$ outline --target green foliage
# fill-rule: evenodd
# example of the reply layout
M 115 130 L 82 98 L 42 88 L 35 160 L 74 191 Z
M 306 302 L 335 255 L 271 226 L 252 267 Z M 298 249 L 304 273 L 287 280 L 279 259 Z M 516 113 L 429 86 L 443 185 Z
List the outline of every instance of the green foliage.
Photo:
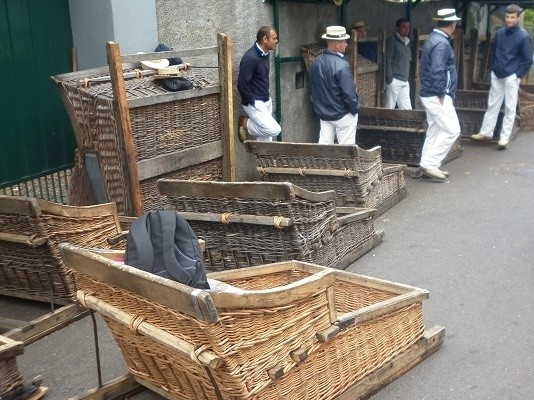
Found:
M 522 13 L 524 14 L 523 19 L 523 26 L 526 27 L 530 28 L 534 28 L 534 9 L 527 9 Z

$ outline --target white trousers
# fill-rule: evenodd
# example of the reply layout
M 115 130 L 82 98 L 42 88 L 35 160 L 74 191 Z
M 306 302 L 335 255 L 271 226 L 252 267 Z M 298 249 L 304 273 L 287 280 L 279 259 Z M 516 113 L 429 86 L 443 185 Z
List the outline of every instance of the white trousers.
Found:
M 431 97 L 421 97 L 421 101 L 426 111 L 426 115 L 428 126 L 420 163 L 421 167 L 431 170 L 437 170 L 441 165 L 443 160 L 460 134 L 461 130 L 458 118 L 451 97 L 446 95 L 442 105 L 437 96 Z
M 249 135 L 253 136 L 258 141 L 272 141 L 274 137 L 278 136 L 281 132 L 281 128 L 277 121 L 274 118 L 272 114 L 272 99 L 266 102 L 256 100 L 254 105 L 242 106 L 248 117 L 247 126 Z
M 508 77 L 500 79 L 492 72 L 491 75 L 491 86 L 488 98 L 488 106 L 480 131 L 482 135 L 492 137 L 494 131 L 501 106 L 504 99 L 504 115 L 500 137 L 502 139 L 509 139 L 513 128 L 516 115 L 516 110 L 518 98 L 518 94 L 520 79 L 514 74 Z
M 387 85 L 386 92 L 386 99 L 385 108 L 392 109 L 396 106 L 400 109 L 412 109 L 410 98 L 410 86 L 409 82 L 404 82 L 400 80 L 393 78 L 391 84 Z
M 355 115 L 348 113 L 340 119 L 335 121 L 328 121 L 320 120 L 320 131 L 319 144 L 333 144 L 336 137 L 338 144 L 350 145 L 354 145 L 356 141 L 356 130 L 358 119 L 358 114 Z

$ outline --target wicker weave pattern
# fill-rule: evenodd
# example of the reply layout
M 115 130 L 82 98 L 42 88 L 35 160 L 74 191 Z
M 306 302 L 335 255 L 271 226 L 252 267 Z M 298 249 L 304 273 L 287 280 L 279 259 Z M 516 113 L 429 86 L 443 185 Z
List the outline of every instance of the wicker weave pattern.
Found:
M 290 371 L 278 381 L 272 383 L 255 399 L 268 400 L 282 399 L 302 400 L 331 399 L 340 394 L 357 381 L 377 369 L 408 348 L 422 336 L 424 329 L 422 318 L 422 308 L 420 304 L 415 304 L 398 311 L 360 325 L 355 326 L 341 332 L 339 336 L 333 341 L 326 343 L 311 354 L 310 358 Z
M 76 287 L 72 271 L 65 266 L 59 253 L 58 246 L 60 242 L 69 242 L 87 247 L 106 248 L 112 247 L 105 240 L 120 233 L 117 227 L 115 214 L 104 214 L 99 216 L 77 217 L 57 215 L 42 212 L 35 216 L 0 213 L 0 230 L 5 233 L 28 236 L 36 239 L 41 238 L 46 238 L 46 243 L 37 245 L 0 240 L 0 288 L 14 296 L 29 297 L 45 301 L 52 301 L 69 302 L 75 299 Z M 10 196 L 3 196 L 0 201 L 4 201 Z
M 467 136 L 472 134 L 479 133 L 484 118 L 485 110 L 469 109 L 456 108 L 456 110 L 460 124 L 462 135 Z M 494 130 L 493 137 L 494 139 L 498 139 L 500 136 L 500 132 L 502 128 L 502 123 L 504 115 L 503 111 L 501 111 L 498 116 L 496 125 Z
M 382 157 L 385 162 L 400 163 L 411 165 L 419 165 L 426 132 L 427 124 L 424 114 L 420 114 L 407 112 L 402 114 L 396 112 L 391 114 L 389 111 L 398 111 L 392 110 L 380 109 L 380 113 L 360 113 L 356 139 L 358 145 L 364 148 L 370 148 L 376 146 L 381 146 Z M 463 149 L 458 139 L 453 145 L 445 160 L 449 161 L 463 154 Z M 461 126 L 462 124 L 461 112 L 457 110 Z M 374 111 L 379 110 L 370 108 L 369 111 Z M 400 116 L 401 114 L 402 118 L 394 118 Z
M 534 126 L 534 85 L 520 85 L 518 100 L 519 108 L 520 123 L 521 127 L 526 126 Z
M 332 325 L 328 309 L 333 305 L 340 322 L 345 313 L 353 313 L 365 307 L 382 304 L 384 307 L 406 290 L 387 286 L 368 284 L 366 279 L 352 280 L 351 275 L 336 272 L 333 288 L 333 297 L 327 296 L 326 286 L 318 287 L 315 294 L 295 297 L 283 306 L 264 308 L 249 307 L 247 302 L 235 308 L 220 307 L 216 304 L 219 320 L 213 323 L 206 323 L 179 311 L 180 305 L 171 309 L 151 300 L 78 273 L 77 280 L 84 292 L 80 294 L 80 302 L 85 303 L 84 293 L 98 297 L 100 305 L 106 309 L 117 308 L 128 316 L 120 324 L 110 317 L 105 318 L 125 358 L 129 371 L 136 376 L 168 391 L 171 398 L 228 399 L 333 399 L 356 381 L 376 370 L 416 342 L 424 333 L 421 300 L 360 323 L 346 325 L 335 338 L 326 342 L 319 341 L 315 334 Z M 257 290 L 272 289 L 297 282 L 315 273 L 294 267 L 288 262 L 286 269 L 277 268 L 274 272 L 267 265 L 264 273 L 249 277 L 237 274 L 224 278 L 216 278 L 243 290 Z M 220 367 L 206 368 L 196 360 L 178 354 L 147 333 L 137 332 L 136 321 L 143 321 L 189 343 L 199 351 L 207 350 L 216 354 L 222 361 Z M 289 353 L 297 349 L 307 350 L 308 357 L 298 364 L 289 357 Z M 275 366 L 284 370 L 283 378 L 272 380 L 266 372 Z M 213 388 L 218 387 L 220 395 Z
M 87 70 L 87 75 L 81 81 L 78 74 L 74 74 L 75 79 L 65 75 L 59 86 L 66 100 L 66 105 L 70 110 L 72 122 L 75 126 L 79 146 L 83 146 L 82 152 L 96 152 L 99 165 L 103 178 L 109 200 L 116 203 L 119 214 L 128 214 L 132 208 L 132 201 L 127 183 L 125 151 L 119 140 L 118 116 L 116 115 L 111 80 L 101 79 L 108 76 L 108 70 Z M 201 95 L 197 97 L 181 100 L 161 100 L 149 105 L 130 107 L 129 111 L 134 145 L 137 161 L 145 160 L 198 146 L 202 144 L 215 142 L 222 139 L 220 119 L 220 94 Z M 146 99 L 171 93 L 150 76 L 139 75 L 135 78 L 125 79 L 126 95 L 129 101 Z M 141 182 L 141 193 L 144 210 L 165 206 L 164 202 L 154 189 L 155 177 Z M 175 173 L 192 176 L 196 172 L 195 179 L 204 179 L 205 173 L 197 164 Z M 212 84 L 192 70 L 186 74 L 186 78 L 201 86 Z M 123 71 L 126 75 L 137 71 L 130 68 Z M 220 178 L 222 172 L 217 172 L 216 177 Z
M 166 308 L 125 291 L 120 290 L 77 273 L 80 286 L 88 293 L 98 293 L 98 297 L 111 305 L 131 314 L 133 318 L 141 319 L 201 348 L 208 348 L 224 359 L 224 366 L 211 372 L 225 398 L 250 398 L 268 385 L 271 380 L 265 371 L 278 365 L 288 370 L 297 365 L 289 356 L 290 351 L 300 348 L 312 348 L 317 341 L 315 333 L 330 326 L 327 297 L 324 290 L 320 290 L 312 297 L 298 300 L 288 306 L 265 309 L 235 310 L 221 310 L 219 323 L 206 324 L 186 315 Z M 192 389 L 187 385 L 200 386 L 201 396 L 208 392 L 205 398 L 216 398 L 206 385 L 210 379 L 204 367 L 188 359 L 170 354 L 163 346 L 155 345 L 124 327 L 106 319 L 124 355 L 130 372 L 159 386 L 165 387 L 180 398 L 200 398 L 195 395 L 187 397 Z M 186 387 L 186 396 L 182 393 Z
M 22 376 L 18 369 L 15 357 L 9 357 L 0 359 L 0 396 L 4 397 L 3 396 L 22 387 L 24 381 Z
M 138 161 L 147 159 L 197 146 L 201 144 L 221 140 L 220 124 L 206 123 L 208 121 L 218 121 L 220 113 L 219 106 L 219 96 L 216 94 L 174 102 L 162 103 L 157 107 L 149 106 L 130 109 L 130 115 L 135 146 Z
M 145 212 L 148 211 L 160 208 L 166 208 L 169 204 L 166 197 L 160 194 L 157 188 L 157 180 L 162 178 L 173 179 L 179 179 L 201 181 L 222 181 L 222 158 L 217 158 L 204 163 L 197 164 L 191 167 L 171 172 L 171 173 L 159 176 L 142 181 L 141 188 L 142 198 L 144 199 L 143 206 Z

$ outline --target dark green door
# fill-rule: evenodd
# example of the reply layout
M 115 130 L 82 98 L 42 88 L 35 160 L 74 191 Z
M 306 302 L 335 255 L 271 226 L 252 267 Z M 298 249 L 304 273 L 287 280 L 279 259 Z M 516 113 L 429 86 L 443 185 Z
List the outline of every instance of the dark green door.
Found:
M 72 39 L 68 0 L 0 0 L 0 187 L 5 186 L 72 166 L 75 141 L 69 119 L 49 76 L 71 71 L 71 59 Z

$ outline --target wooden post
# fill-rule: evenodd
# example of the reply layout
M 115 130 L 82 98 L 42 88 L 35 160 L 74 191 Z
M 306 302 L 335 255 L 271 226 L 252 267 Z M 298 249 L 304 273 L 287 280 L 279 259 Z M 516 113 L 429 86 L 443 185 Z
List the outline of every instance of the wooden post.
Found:
M 223 180 L 232 182 L 236 180 L 236 156 L 234 127 L 233 112 L 233 85 L 232 62 L 231 56 L 232 52 L 232 44 L 230 38 L 220 32 L 217 36 L 218 43 L 219 71 L 219 80 L 221 87 L 220 112 L 220 119 L 223 147 Z
M 478 54 L 478 29 L 472 29 L 470 33 L 471 37 L 470 46 L 470 54 L 469 65 L 467 74 L 466 79 L 467 80 L 466 85 L 466 89 L 472 89 L 472 83 L 477 80 L 477 76 Z
M 419 63 L 421 40 L 420 29 L 415 28 L 413 31 L 413 57 L 411 67 L 410 76 L 411 74 L 413 84 L 410 85 L 410 95 L 412 104 L 415 109 L 420 108 L 420 102 L 415 100 L 419 99 L 419 95 L 418 97 L 420 87 L 419 78 Z
M 123 73 L 119 44 L 111 41 L 106 44 L 107 55 L 116 110 L 118 117 L 119 141 L 122 145 L 124 150 L 124 160 L 126 176 L 126 196 L 130 195 L 131 203 L 131 209 L 128 211 L 135 216 L 140 216 L 143 212 L 142 202 L 135 149 L 133 139 L 128 103 L 126 96 L 126 88 Z
M 377 47 L 378 45 L 377 58 L 378 67 L 377 80 L 376 101 L 375 106 L 379 107 L 383 107 L 385 103 L 385 86 L 386 88 L 385 79 L 385 31 L 382 29 L 378 29 L 378 40 Z
M 485 44 L 484 52 L 481 64 L 481 67 L 478 82 L 480 82 L 485 83 L 487 78 L 487 73 L 489 66 L 491 55 L 491 41 L 492 43 L 491 33 L 488 33 L 486 37 Z

